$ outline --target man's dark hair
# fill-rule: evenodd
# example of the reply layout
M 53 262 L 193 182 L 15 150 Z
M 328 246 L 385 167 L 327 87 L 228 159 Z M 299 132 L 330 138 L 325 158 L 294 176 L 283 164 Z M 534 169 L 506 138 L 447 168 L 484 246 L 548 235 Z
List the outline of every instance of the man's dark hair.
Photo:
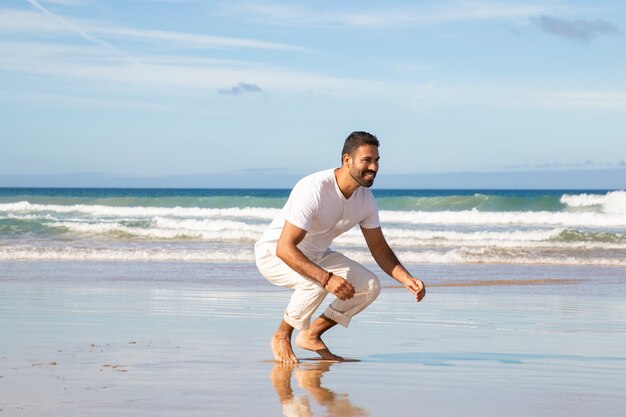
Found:
M 352 156 L 356 149 L 364 145 L 373 145 L 379 148 L 380 144 L 377 138 L 373 135 L 367 132 L 361 131 L 355 131 L 350 134 L 346 139 L 343 147 L 341 156 L 343 161 L 343 155 L 348 154 Z

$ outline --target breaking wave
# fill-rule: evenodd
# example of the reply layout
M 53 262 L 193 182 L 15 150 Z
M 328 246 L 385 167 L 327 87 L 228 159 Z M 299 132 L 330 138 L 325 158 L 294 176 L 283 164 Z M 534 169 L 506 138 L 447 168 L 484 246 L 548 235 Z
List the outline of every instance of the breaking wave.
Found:
M 149 190 L 125 190 L 120 197 L 111 191 L 90 190 L 87 196 L 71 190 L 61 195 L 28 197 L 17 195 L 13 197 L 0 196 L 0 260 L 77 260 L 233 262 L 253 262 L 252 246 L 268 225 L 278 214 L 286 196 L 284 191 L 255 191 L 253 197 L 242 194 L 205 196 L 199 195 L 155 195 Z M 549 193 L 520 191 L 464 193 L 376 190 L 384 234 L 403 261 L 409 263 L 491 263 L 626 266 L 626 191 L 563 193 Z M 338 238 L 334 246 L 364 262 L 373 262 L 357 227 Z

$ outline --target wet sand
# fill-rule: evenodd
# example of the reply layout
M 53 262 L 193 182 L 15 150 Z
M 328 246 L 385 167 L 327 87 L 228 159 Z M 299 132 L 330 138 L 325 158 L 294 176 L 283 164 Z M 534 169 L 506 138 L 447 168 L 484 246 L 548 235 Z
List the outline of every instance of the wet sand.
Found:
M 3 265 L 0 277 L 0 416 L 282 416 L 416 416 L 622 416 L 626 403 L 623 393 L 626 382 L 626 300 L 621 285 L 610 286 L 614 275 L 601 282 L 584 271 L 568 279 L 549 270 L 535 271 L 532 276 L 515 276 L 515 270 L 476 270 L 448 283 L 433 276 L 452 276 L 453 272 L 432 268 L 432 287 L 423 303 L 415 304 L 403 289 L 385 288 L 376 302 L 353 321 L 349 329 L 333 329 L 326 340 L 335 352 L 355 360 L 341 364 L 314 360 L 314 354 L 296 349 L 303 361 L 295 366 L 275 365 L 271 359 L 269 339 L 282 314 L 289 292 L 278 290 L 257 278 L 251 265 L 226 266 L 146 264 L 15 263 Z
M 428 288 L 457 287 L 466 287 L 489 286 L 515 286 L 544 285 L 557 285 L 580 284 L 584 283 L 582 279 L 542 278 L 544 279 L 515 279 L 483 280 L 459 281 L 446 283 L 430 284 Z M 400 285 L 388 285 L 387 288 L 404 288 Z

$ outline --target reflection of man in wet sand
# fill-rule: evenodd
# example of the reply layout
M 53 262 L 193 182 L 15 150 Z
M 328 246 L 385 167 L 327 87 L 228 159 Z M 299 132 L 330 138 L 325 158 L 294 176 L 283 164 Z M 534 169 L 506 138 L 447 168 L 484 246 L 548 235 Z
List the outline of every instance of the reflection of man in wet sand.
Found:
M 287 364 L 276 364 L 270 376 L 281 403 L 285 416 L 309 417 L 313 415 L 309 398 L 305 396 L 294 396 L 290 381 L 293 373 L 299 386 L 307 391 L 321 406 L 325 407 L 328 416 L 349 417 L 366 416 L 367 412 L 363 409 L 353 405 L 346 394 L 337 394 L 331 390 L 321 385 L 321 378 L 330 368 L 333 362 L 320 362 L 310 367 L 301 367 L 301 365 Z
M 318 353 L 323 359 L 338 360 L 343 358 L 330 352 L 321 338 L 322 334 L 338 323 L 347 327 L 352 317 L 368 306 L 379 295 L 380 285 L 378 278 L 363 266 L 339 253 L 328 249 L 333 239 L 359 224 L 367 245 L 375 260 L 382 270 L 404 285 L 420 302 L 425 294 L 425 287 L 422 281 L 413 277 L 401 264 L 385 240 L 379 223 L 377 206 L 370 188 L 379 169 L 379 143 L 376 137 L 366 132 L 352 132 L 344 142 L 341 167 L 312 174 L 298 181 L 281 213 L 271 224 L 255 247 L 257 267 L 270 282 L 295 290 L 271 342 L 274 358 L 282 363 L 298 363 L 292 348 L 291 339 L 294 328 L 301 329 L 295 341 L 299 347 Z M 337 297 L 319 318 L 310 323 L 310 318 L 329 292 Z

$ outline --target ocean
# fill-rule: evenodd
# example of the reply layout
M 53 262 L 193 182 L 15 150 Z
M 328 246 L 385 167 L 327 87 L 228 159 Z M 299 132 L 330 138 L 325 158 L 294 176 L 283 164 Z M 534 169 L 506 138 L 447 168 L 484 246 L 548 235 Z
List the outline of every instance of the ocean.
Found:
M 290 191 L 285 189 L 122 189 L 0 188 L 0 260 L 97 261 L 159 261 L 223 263 L 253 262 L 253 245 L 286 201 Z M 626 267 L 626 193 L 622 190 L 587 191 L 541 190 L 398 190 L 374 189 L 385 237 L 405 264 L 488 264 Z M 372 263 L 359 229 L 355 228 L 335 241 L 334 248 L 361 262 Z
M 262 278 L 254 264 L 253 245 L 288 198 L 288 190 L 89 189 L 0 189 L 0 330 L 9 337 L 0 338 L 0 407 L 6 414 L 51 417 L 71 415 L 116 416 L 207 416 L 292 415 L 295 409 L 307 415 L 413 416 L 417 405 L 430 416 L 459 416 L 623 416 L 626 376 L 626 192 L 617 190 L 591 191 L 375 190 L 384 232 L 407 269 L 425 281 L 428 295 L 418 305 L 413 296 L 376 267 L 357 228 L 337 239 L 333 247 L 362 262 L 381 278 L 383 289 L 377 301 L 356 317 L 347 330 L 339 326 L 323 336 L 332 351 L 357 361 L 336 363 L 315 361 L 315 353 L 295 348 L 302 363 L 292 368 L 274 364 L 268 342 L 281 319 L 291 292 Z

